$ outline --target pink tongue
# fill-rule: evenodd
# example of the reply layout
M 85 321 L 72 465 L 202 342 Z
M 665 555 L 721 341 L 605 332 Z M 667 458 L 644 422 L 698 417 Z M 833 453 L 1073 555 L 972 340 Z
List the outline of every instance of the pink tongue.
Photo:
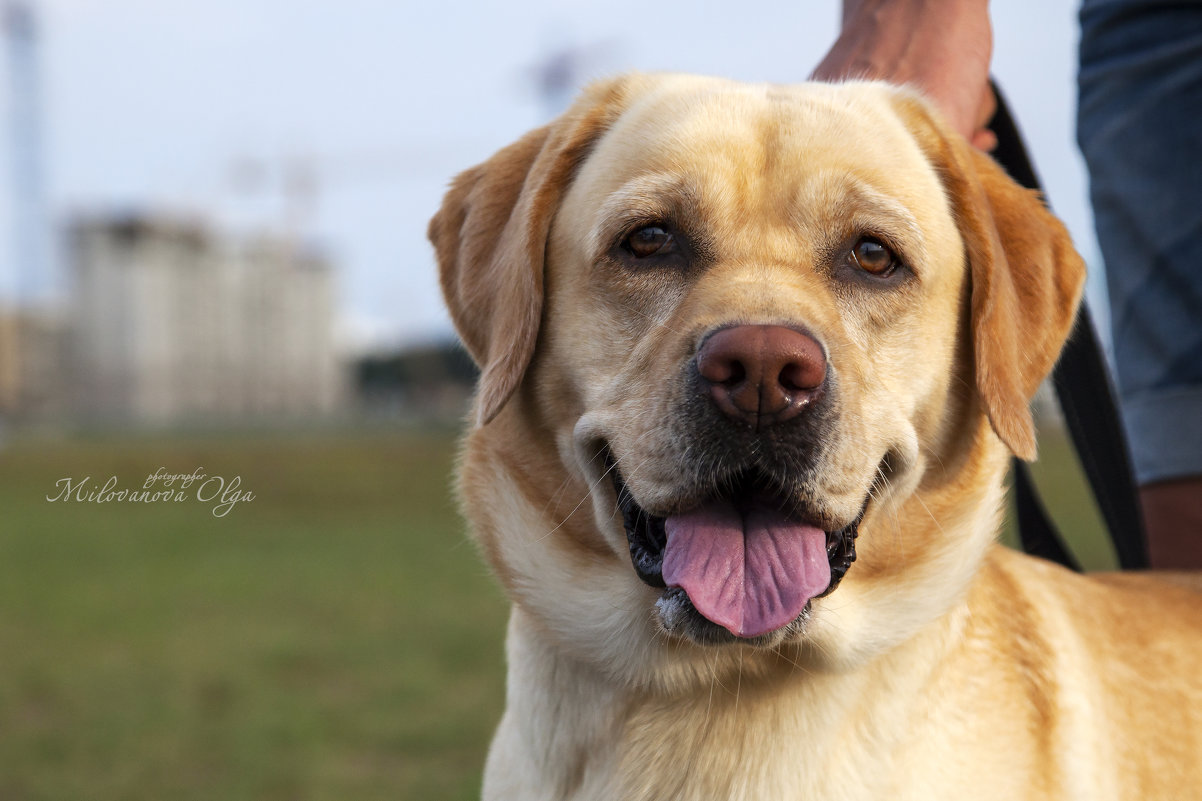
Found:
M 751 638 L 776 630 L 799 616 L 808 600 L 824 591 L 831 581 L 825 534 L 822 530 L 792 522 L 768 503 L 755 504 L 743 514 L 728 503 L 714 503 L 664 521 L 667 535 L 662 571 L 667 586 L 683 588 L 697 611 L 739 637 Z

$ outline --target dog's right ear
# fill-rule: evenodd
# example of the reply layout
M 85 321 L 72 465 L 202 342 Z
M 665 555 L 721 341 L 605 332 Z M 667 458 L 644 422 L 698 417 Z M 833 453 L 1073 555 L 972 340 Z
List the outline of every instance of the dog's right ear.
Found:
M 480 165 L 461 173 L 453 182 L 441 208 L 430 222 L 428 235 L 436 251 L 444 297 L 460 337 L 482 371 L 477 397 L 477 421 L 480 426 L 492 420 L 519 386 L 533 355 L 542 313 L 544 255 L 553 216 L 575 172 L 596 141 L 618 115 L 626 84 L 620 80 L 591 86 L 569 111 L 551 124 L 531 132 Z

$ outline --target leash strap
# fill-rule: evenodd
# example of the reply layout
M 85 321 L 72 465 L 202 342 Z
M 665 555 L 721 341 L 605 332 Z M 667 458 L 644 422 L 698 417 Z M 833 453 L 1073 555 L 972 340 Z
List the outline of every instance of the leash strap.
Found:
M 1106 360 L 1086 303 L 1082 302 L 1071 336 L 1051 377 L 1071 439 L 1107 528 L 1122 569 L 1147 569 L 1148 561 L 1141 512 L 1127 444 L 1117 408 L 1116 396 Z M 1079 572 L 1081 568 L 1072 556 L 1041 501 L 1026 463 L 1013 459 L 1014 486 L 1018 525 L 1023 550 L 1059 563 Z M 998 139 L 993 156 L 1017 183 L 1029 189 L 1042 190 L 1012 115 L 995 83 L 993 86 L 998 108 L 988 127 Z

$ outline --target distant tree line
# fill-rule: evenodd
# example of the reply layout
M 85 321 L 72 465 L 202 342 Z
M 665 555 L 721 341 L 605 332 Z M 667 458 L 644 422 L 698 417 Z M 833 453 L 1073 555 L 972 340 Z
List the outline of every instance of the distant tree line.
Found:
M 360 396 L 369 406 L 386 411 L 410 414 L 443 416 L 460 414 L 476 382 L 479 370 L 458 341 L 445 341 L 403 348 L 392 352 L 372 354 L 358 359 L 355 364 L 355 380 Z

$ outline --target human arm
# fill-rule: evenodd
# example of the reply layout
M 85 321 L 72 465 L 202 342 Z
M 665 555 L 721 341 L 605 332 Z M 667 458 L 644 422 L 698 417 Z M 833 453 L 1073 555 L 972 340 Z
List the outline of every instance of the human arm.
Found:
M 847 78 L 871 78 L 915 86 L 936 104 L 954 127 L 980 149 L 991 149 L 995 142 L 991 133 L 982 128 L 993 114 L 995 100 L 988 83 L 992 44 L 992 29 L 988 12 L 988 0 L 844 0 L 842 33 L 812 75 L 815 80 L 837 80 Z

